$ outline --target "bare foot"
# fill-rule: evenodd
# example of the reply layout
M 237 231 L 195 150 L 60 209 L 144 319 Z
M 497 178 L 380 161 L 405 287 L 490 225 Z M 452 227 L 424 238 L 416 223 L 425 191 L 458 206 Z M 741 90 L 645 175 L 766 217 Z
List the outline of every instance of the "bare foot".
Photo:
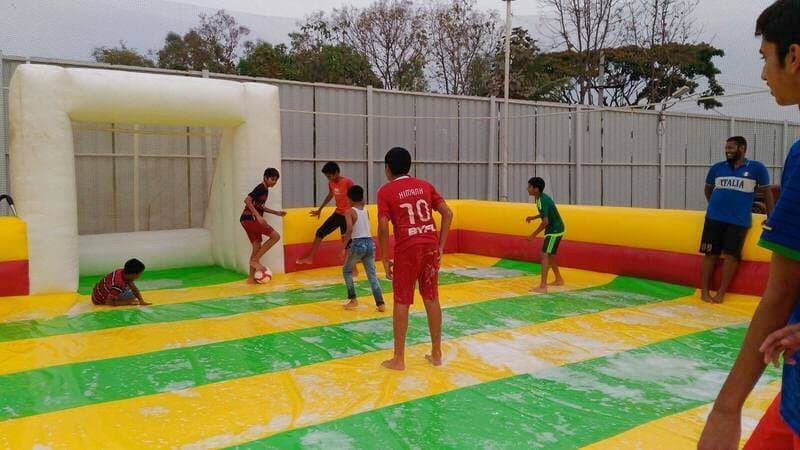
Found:
M 703 292 L 701 295 L 701 300 L 705 302 L 712 303 L 716 302 L 715 301 L 714 297 L 708 292 Z
M 253 285 L 258 284 L 260 284 L 255 281 L 255 279 L 251 278 L 247 278 L 246 283 L 247 284 Z
M 550 283 L 550 285 L 555 286 L 562 286 L 564 285 L 564 281 L 563 278 L 558 278 L 560 279 L 556 279 L 553 283 Z
M 303 257 L 305 258 L 301 258 L 296 261 L 296 264 L 303 265 L 313 264 L 313 259 L 310 257 Z
M 717 293 L 717 294 L 712 300 L 713 303 L 718 304 L 722 304 L 724 300 L 725 296 L 725 294 L 721 293 Z
M 344 306 L 343 304 L 344 309 L 349 310 L 353 310 L 357 308 L 358 304 L 358 303 L 356 299 L 350 299 Z
M 430 362 L 433 366 L 437 366 L 437 367 L 442 365 L 442 358 L 440 352 L 438 355 L 428 354 L 425 355 L 425 359 Z
M 405 364 L 403 359 L 399 359 L 396 357 L 385 361 L 381 363 L 382 367 L 392 370 L 401 371 L 405 370 Z
M 376 308 L 378 312 L 385 312 L 386 308 L 385 309 L 385 305 L 381 304 L 383 305 L 376 306 L 378 307 Z
M 547 293 L 547 287 L 545 286 L 541 286 L 537 288 L 532 288 L 530 291 L 529 289 L 529 293 Z

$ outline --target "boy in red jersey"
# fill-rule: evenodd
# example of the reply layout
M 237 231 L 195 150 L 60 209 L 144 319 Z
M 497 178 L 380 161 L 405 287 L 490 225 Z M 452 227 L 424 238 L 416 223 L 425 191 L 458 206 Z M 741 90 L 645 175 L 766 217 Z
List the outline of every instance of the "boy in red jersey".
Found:
M 393 321 L 394 333 L 394 357 L 382 363 L 383 367 L 394 370 L 405 370 L 404 354 L 410 307 L 412 303 L 415 286 L 417 281 L 427 314 L 433 350 L 426 357 L 431 364 L 438 366 L 442 364 L 441 340 L 442 326 L 442 315 L 438 295 L 438 277 L 439 265 L 453 216 L 445 201 L 431 184 L 426 181 L 408 176 L 412 162 L 410 153 L 405 148 L 395 147 L 388 151 L 385 157 L 385 173 L 389 182 L 378 191 L 379 243 L 383 265 L 388 278 L 393 281 L 394 299 Z M 390 262 L 388 250 L 389 224 L 390 220 L 393 226 L 395 239 L 394 263 Z M 439 212 L 442 218 L 441 231 L 438 236 L 432 214 L 433 210 Z
M 322 167 L 322 172 L 328 180 L 328 184 L 329 192 L 319 208 L 310 212 L 310 216 L 319 218 L 323 209 L 331 200 L 335 201 L 336 208 L 334 212 L 318 229 L 313 242 L 312 247 L 307 255 L 297 260 L 295 264 L 312 264 L 319 247 L 323 239 L 338 228 L 342 237 L 346 231 L 346 222 L 345 215 L 350 208 L 349 201 L 347 197 L 347 193 L 350 187 L 354 186 L 354 182 L 349 178 L 342 176 L 340 168 L 338 164 L 334 162 L 328 162 Z M 356 270 L 353 276 L 357 276 Z

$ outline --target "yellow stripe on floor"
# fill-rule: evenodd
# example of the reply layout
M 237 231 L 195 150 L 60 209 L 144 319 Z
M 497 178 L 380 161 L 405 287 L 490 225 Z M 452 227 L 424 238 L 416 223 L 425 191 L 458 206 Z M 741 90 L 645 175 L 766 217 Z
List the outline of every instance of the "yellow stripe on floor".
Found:
M 693 450 L 697 448 L 697 444 L 707 417 L 713 405 L 709 404 L 684 412 L 659 419 L 637 427 L 618 435 L 582 448 L 586 450 L 605 450 L 628 449 L 657 450 Z M 781 381 L 777 381 L 757 387 L 746 401 L 742 414 L 742 437 L 740 448 L 745 443 L 763 414 L 780 390 Z
M 0 343 L 0 375 L 44 367 L 159 351 L 171 348 L 200 345 L 273 333 L 381 317 L 391 317 L 392 295 L 387 293 L 385 299 L 389 308 L 385 313 L 376 313 L 372 297 L 360 297 L 357 311 L 343 311 L 341 300 L 280 307 L 267 310 L 214 318 L 150 324 L 6 342 Z M 483 280 L 440 286 L 440 301 L 445 308 L 477 303 L 496 298 L 504 298 L 525 295 L 535 282 L 532 276 L 505 279 Z M 583 289 L 605 284 L 614 279 L 613 275 L 563 268 L 564 277 L 569 281 L 566 285 L 552 288 L 553 292 Z M 418 294 L 414 308 L 423 309 Z
M 143 293 L 146 300 L 157 305 L 170 304 L 225 297 L 232 297 L 290 290 L 332 284 L 343 283 L 340 266 L 283 274 L 277 274 L 271 282 L 263 285 L 249 285 L 242 281 L 199 287 L 147 291 Z M 73 293 L 47 295 L 8 297 L 0 299 L 0 322 L 7 322 L 25 320 L 41 320 L 58 316 L 79 314 L 108 308 L 95 306 L 91 303 L 90 296 Z M 444 270 L 465 267 L 489 267 L 499 262 L 498 258 L 464 254 L 447 254 L 441 264 Z M 137 307 L 118 307 L 124 309 Z
M 423 356 L 429 345 L 416 345 L 408 348 L 408 370 L 401 373 L 382 369 L 378 364 L 390 355 L 390 351 L 376 352 L 288 370 L 186 389 L 176 386 L 175 391 L 0 422 L 0 445 L 15 448 L 30 448 L 36 444 L 60 448 L 105 448 L 112 439 L 120 448 L 201 448 L 233 445 L 299 427 L 313 425 L 386 406 L 502 378 L 607 355 L 713 327 L 728 326 L 748 320 L 757 303 L 757 298 L 732 297 L 723 308 L 703 303 L 693 297 L 667 302 L 573 317 L 507 330 L 484 333 L 448 341 L 444 344 L 445 364 L 440 369 L 424 364 Z

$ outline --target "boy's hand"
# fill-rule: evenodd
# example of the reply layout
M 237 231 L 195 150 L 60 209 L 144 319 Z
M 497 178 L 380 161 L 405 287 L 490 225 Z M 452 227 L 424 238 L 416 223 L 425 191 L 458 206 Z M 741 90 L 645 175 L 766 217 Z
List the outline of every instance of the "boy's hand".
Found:
M 741 412 L 725 412 L 713 410 L 710 414 L 697 446 L 698 450 L 738 450 L 741 435 Z
M 148 306 L 153 304 L 148 302 L 147 302 L 143 300 L 140 300 L 138 304 L 142 306 Z
M 285 211 L 279 211 L 275 214 L 281 217 L 285 217 L 288 213 Z
M 786 363 L 794 366 L 797 362 L 793 356 L 800 348 L 800 324 L 796 324 L 787 326 L 772 333 L 767 337 L 759 349 L 764 355 L 764 362 L 768 364 L 772 362 L 775 367 L 779 367 L 779 362 L 781 355 Z
M 525 220 L 526 223 L 529 223 L 535 220 L 537 218 L 534 216 L 527 216 Z
M 319 218 L 321 214 L 321 210 L 313 210 L 308 214 L 312 217 L 316 217 Z
M 393 262 L 388 259 L 383 259 L 383 265 L 386 276 L 387 279 L 392 280 L 393 278 Z
M 536 238 L 537 234 L 538 233 L 534 233 L 534 234 L 529 235 L 527 238 L 528 241 L 532 241 Z

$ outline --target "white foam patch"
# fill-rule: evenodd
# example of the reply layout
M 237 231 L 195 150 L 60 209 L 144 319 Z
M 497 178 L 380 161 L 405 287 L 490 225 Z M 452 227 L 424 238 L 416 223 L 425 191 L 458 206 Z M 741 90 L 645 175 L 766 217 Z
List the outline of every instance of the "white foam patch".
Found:
M 385 321 L 373 320 L 369 320 L 367 321 L 355 322 L 343 324 L 341 327 L 346 330 L 358 333 L 379 333 L 391 330 L 391 324 L 387 324 Z
M 635 354 L 622 354 L 609 360 L 609 365 L 597 369 L 600 373 L 612 377 L 657 385 L 673 396 L 682 399 L 708 402 L 713 401 L 728 372 L 724 371 L 698 360 L 657 353 L 652 353 L 647 355 Z
M 168 391 L 168 392 L 177 396 L 185 398 L 195 398 L 200 396 L 201 395 L 197 392 L 193 390 L 189 389 L 176 389 L 178 390 Z
M 531 351 L 554 344 L 551 340 L 544 337 L 514 333 L 510 338 L 488 341 L 483 341 L 476 339 L 469 339 L 464 341 L 467 351 L 488 365 L 499 368 L 506 368 L 517 374 L 522 374 L 536 372 L 547 368 L 554 367 L 552 363 L 537 358 L 530 354 Z
M 302 339 L 301 340 L 307 343 L 314 344 L 321 344 L 325 341 L 322 337 L 318 336 L 304 336 L 300 338 Z
M 193 382 L 189 380 L 185 381 L 175 382 L 170 383 L 162 388 L 159 392 L 174 392 L 184 390 L 190 388 L 194 386 Z
M 281 431 L 287 429 L 291 426 L 292 418 L 290 415 L 278 415 L 274 416 L 267 426 L 268 432 L 276 432 Z
M 169 409 L 162 406 L 154 406 L 150 407 L 143 407 L 139 409 L 139 413 L 143 416 L 147 417 L 156 416 L 160 416 L 165 415 L 169 413 Z
M 341 450 L 354 449 L 355 447 L 353 439 L 349 436 L 343 433 L 334 431 L 327 431 L 315 430 L 306 433 L 300 441 L 303 448 L 337 449 Z
M 141 280 L 137 281 L 137 287 L 141 290 L 151 290 L 168 289 L 172 289 L 184 287 L 183 281 L 179 279 L 172 279 L 164 278 L 166 279 L 150 280 Z
M 419 390 L 427 390 L 429 383 L 426 379 L 409 375 L 405 375 L 402 380 L 398 383 L 397 390 L 403 392 L 407 392 Z
M 640 312 L 632 312 L 619 313 L 604 315 L 602 321 L 605 323 L 612 323 L 636 326 L 655 326 L 660 324 L 664 321 L 656 316 Z
M 93 303 L 90 301 L 86 301 L 84 302 L 79 302 L 74 305 L 67 311 L 66 316 L 70 318 L 74 318 L 74 317 L 93 311 Z
M 231 446 L 240 443 L 251 441 L 260 438 L 268 432 L 267 427 L 263 425 L 255 425 L 250 427 L 241 433 L 237 434 L 229 433 L 210 437 L 194 443 L 184 445 L 180 448 L 184 450 L 191 450 L 212 449 Z
M 469 374 L 463 373 L 454 373 L 456 374 L 451 374 L 449 378 L 451 383 L 458 387 L 466 387 L 476 385 L 481 383 L 481 380 L 479 378 Z
M 37 443 L 32 446 L 32 450 L 52 450 L 53 447 L 51 445 L 47 444 L 41 444 Z
M 567 367 L 560 367 L 558 368 L 538 375 L 538 378 L 548 380 L 567 385 L 572 389 L 585 392 L 601 392 L 607 397 L 622 399 L 638 402 L 642 402 L 645 400 L 644 393 L 637 389 L 629 388 L 623 385 L 614 385 L 606 383 L 598 377 L 590 373 L 577 371 Z

